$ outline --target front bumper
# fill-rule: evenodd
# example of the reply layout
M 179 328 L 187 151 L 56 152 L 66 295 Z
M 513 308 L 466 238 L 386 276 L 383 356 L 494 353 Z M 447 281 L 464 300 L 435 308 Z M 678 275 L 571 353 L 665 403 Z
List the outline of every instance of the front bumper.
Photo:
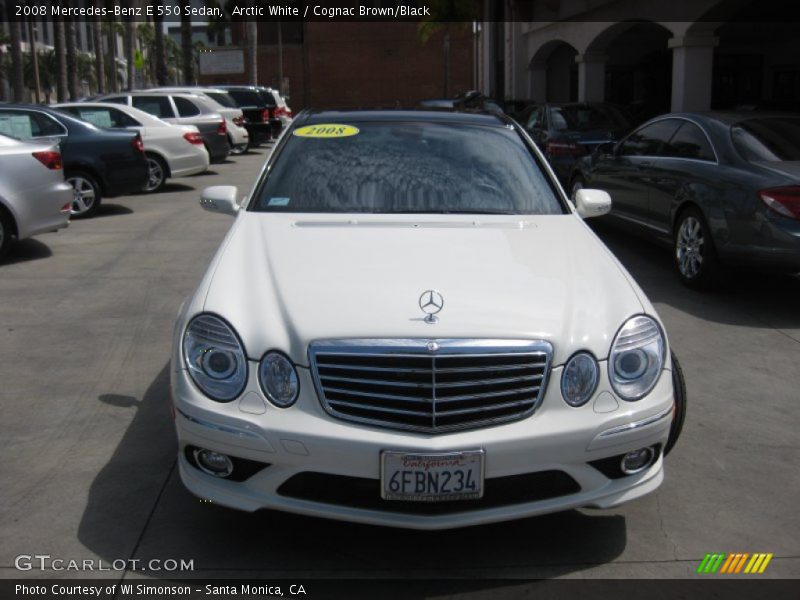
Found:
M 601 363 L 602 378 L 594 399 L 577 410 L 566 405 L 560 395 L 561 368 L 554 368 L 542 403 L 533 415 L 520 421 L 492 427 L 435 435 L 411 433 L 354 424 L 336 419 L 325 413 L 319 402 L 308 369 L 298 368 L 302 390 L 295 406 L 280 410 L 264 400 L 255 377 L 256 363 L 250 363 L 250 381 L 241 398 L 226 404 L 214 402 L 198 391 L 184 369 L 171 371 L 179 447 L 179 470 L 183 482 L 192 493 L 222 505 L 248 511 L 265 508 L 363 523 L 421 529 L 441 529 L 489 523 L 582 507 L 608 508 L 656 490 L 663 478 L 662 457 L 641 473 L 611 479 L 588 462 L 667 442 L 674 394 L 670 373 L 665 370 L 654 390 L 645 399 L 632 403 L 615 399 Z M 527 474 L 558 471 L 572 479 L 579 487 L 564 495 L 477 508 L 467 503 L 433 514 L 406 505 L 401 512 L 379 502 L 368 508 L 356 503 L 322 501 L 278 492 L 282 485 L 298 474 L 312 473 L 376 481 L 380 478 L 379 456 L 383 449 L 432 453 L 481 449 L 486 453 L 485 472 L 486 481 Z M 240 483 L 213 477 L 192 466 L 186 457 L 186 446 L 210 449 L 236 457 L 270 465 Z

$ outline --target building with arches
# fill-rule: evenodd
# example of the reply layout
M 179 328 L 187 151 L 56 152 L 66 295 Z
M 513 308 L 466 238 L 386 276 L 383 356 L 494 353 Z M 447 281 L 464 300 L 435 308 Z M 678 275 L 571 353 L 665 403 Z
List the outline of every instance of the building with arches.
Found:
M 482 93 L 502 99 L 558 102 L 573 101 L 609 101 L 632 108 L 647 117 L 659 112 L 752 106 L 800 110 L 800 38 L 796 35 L 798 19 L 781 4 L 770 0 L 673 0 L 667 4 L 662 0 L 507 0 L 484 3 L 485 20 L 481 25 L 480 48 L 480 80 Z

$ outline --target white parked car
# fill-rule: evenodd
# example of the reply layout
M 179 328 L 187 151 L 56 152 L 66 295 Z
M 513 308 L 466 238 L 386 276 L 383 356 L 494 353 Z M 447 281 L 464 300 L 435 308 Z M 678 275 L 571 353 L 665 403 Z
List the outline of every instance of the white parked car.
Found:
M 51 140 L 38 142 L 23 142 L 0 134 L 0 259 L 7 253 L 14 238 L 21 240 L 42 233 L 58 230 L 68 225 L 73 197 L 73 187 L 64 181 L 63 168 L 59 146 Z
M 205 172 L 209 166 L 209 156 L 196 126 L 170 124 L 143 111 L 130 106 L 110 103 L 80 102 L 54 105 L 59 109 L 99 127 L 119 129 L 129 129 L 139 131 L 143 141 L 148 164 L 148 180 L 142 191 L 151 192 L 161 189 L 167 179 L 194 175 Z
M 199 287 L 181 307 L 176 326 L 171 371 L 181 479 L 191 492 L 216 503 L 248 511 L 266 508 L 365 523 L 434 530 L 492 522 L 581 507 L 611 507 L 654 491 L 663 480 L 664 458 L 679 436 L 685 412 L 684 384 L 660 318 L 640 288 L 582 220 L 609 211 L 611 202 L 605 191 L 581 190 L 574 209 L 529 136 L 511 120 L 497 115 L 432 112 L 367 111 L 302 113 L 282 137 L 250 194 L 241 201 L 236 187 L 208 187 L 200 201 L 207 210 L 236 216 Z
M 212 163 L 226 161 L 230 151 L 226 120 L 218 111 L 218 105 L 200 95 L 172 92 L 150 91 L 134 91 L 125 93 L 103 96 L 97 99 L 98 102 L 119 104 L 137 108 L 171 124 L 192 125 L 197 127 L 202 137 Z
M 245 119 L 242 111 L 225 89 L 193 87 L 166 87 L 152 88 L 152 91 L 171 92 L 178 92 L 198 95 L 207 98 L 214 106 L 214 110 L 224 117 L 227 125 L 227 132 L 231 149 L 231 154 L 236 155 L 242 154 L 249 149 L 249 135 L 247 130 L 244 126 Z

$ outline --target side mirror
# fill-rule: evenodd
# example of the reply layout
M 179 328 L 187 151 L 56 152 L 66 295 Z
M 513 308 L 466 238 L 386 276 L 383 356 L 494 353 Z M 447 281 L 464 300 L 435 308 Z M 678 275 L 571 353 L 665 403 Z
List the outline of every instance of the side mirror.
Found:
M 612 203 L 610 195 L 605 191 L 593 189 L 579 189 L 575 195 L 575 202 L 578 215 L 584 219 L 601 216 L 610 212 Z
M 613 142 L 604 142 L 595 147 L 595 152 L 599 155 L 614 155 L 615 143 Z
M 237 186 L 213 186 L 204 189 L 201 195 L 200 204 L 206 210 L 221 214 L 236 215 L 240 207 L 236 200 L 238 192 Z

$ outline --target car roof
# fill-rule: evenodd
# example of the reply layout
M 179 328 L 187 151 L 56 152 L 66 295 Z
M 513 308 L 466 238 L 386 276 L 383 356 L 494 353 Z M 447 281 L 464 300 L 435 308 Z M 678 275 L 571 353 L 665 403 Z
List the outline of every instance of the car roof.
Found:
M 378 122 L 384 121 L 399 122 L 418 122 L 455 123 L 499 127 L 505 127 L 508 123 L 492 113 L 464 112 L 451 112 L 432 110 L 330 110 L 318 111 L 308 110 L 298 116 L 298 121 L 307 124 L 312 124 L 341 121 Z

